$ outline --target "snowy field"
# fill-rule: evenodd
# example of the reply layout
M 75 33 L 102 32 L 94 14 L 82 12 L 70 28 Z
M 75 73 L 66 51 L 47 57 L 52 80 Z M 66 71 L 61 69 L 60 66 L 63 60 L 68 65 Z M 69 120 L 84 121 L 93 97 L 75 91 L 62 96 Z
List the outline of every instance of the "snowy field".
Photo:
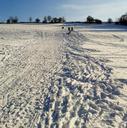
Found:
M 68 35 L 66 29 L 62 30 L 60 25 L 4 25 L 0 24 L 0 128 L 103 128 L 127 128 L 127 27 L 123 26 L 110 24 L 94 25 L 75 25 L 75 31 Z

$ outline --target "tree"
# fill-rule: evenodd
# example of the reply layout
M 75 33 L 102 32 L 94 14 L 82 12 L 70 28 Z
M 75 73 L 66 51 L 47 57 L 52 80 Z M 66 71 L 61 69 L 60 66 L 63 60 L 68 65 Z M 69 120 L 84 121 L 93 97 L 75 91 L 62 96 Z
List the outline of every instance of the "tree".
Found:
M 11 23 L 10 19 L 7 19 L 6 23 L 9 24 Z
M 43 23 L 47 23 L 48 21 L 46 16 L 45 15 L 43 22 Z
M 35 21 L 36 23 L 40 23 L 40 19 L 38 18 L 36 18 Z
M 59 17 L 58 21 L 59 19 L 59 23 L 64 23 L 65 21 L 64 17 Z
M 64 16 L 63 19 L 63 23 L 67 21 L 66 20 Z
M 16 15 L 13 19 L 13 23 L 18 23 L 18 17 Z
M 58 17 L 60 18 L 56 17 L 52 18 L 51 16 L 45 16 L 43 22 L 44 23 L 64 23 L 65 22 L 65 18 L 63 17 Z
M 127 25 L 127 14 L 125 14 L 121 16 L 119 21 L 121 25 L 122 24 Z
M 113 21 L 110 17 L 107 22 L 110 23 L 114 22 Z
M 121 24 L 127 25 L 127 13 L 126 13 L 120 17 L 119 22 Z
M 53 23 L 59 23 L 59 19 L 56 17 L 53 18 Z
M 52 17 L 51 16 L 47 16 L 46 20 L 50 23 L 52 19 Z
M 119 18 L 117 20 L 115 23 L 118 24 L 127 25 L 127 13 L 126 13 Z
M 102 24 L 102 21 L 98 19 L 96 19 L 94 20 L 96 24 Z
M 29 17 L 29 21 L 31 24 L 32 21 L 32 17 Z
M 87 23 L 93 23 L 94 22 L 94 18 L 92 16 L 88 16 L 87 19 Z
M 9 20 L 8 18 L 6 22 L 10 24 L 14 23 L 18 23 L 18 17 L 16 16 L 14 17 L 10 17 Z
M 11 15 L 10 19 L 9 17 L 10 23 L 13 23 L 13 19 L 14 19 Z

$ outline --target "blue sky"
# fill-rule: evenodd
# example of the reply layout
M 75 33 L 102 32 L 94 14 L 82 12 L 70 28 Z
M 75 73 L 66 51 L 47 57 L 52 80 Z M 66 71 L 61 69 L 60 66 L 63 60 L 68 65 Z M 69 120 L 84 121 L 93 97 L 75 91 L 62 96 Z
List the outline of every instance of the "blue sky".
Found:
M 96 17 L 94 18 L 99 18 L 103 20 L 107 20 L 110 17 L 114 19 L 114 20 L 123 14 L 127 12 L 127 0 L 0 0 L 0 20 L 6 20 L 8 17 L 13 16 L 18 16 L 21 22 L 21 20 L 25 20 L 26 21 L 28 20 L 30 16 L 34 18 L 33 19 L 37 17 L 42 18 L 46 15 L 57 16 L 63 16 L 69 21 L 74 21 L 72 20 L 80 21 L 78 20 L 84 21 L 87 16 L 90 15 Z

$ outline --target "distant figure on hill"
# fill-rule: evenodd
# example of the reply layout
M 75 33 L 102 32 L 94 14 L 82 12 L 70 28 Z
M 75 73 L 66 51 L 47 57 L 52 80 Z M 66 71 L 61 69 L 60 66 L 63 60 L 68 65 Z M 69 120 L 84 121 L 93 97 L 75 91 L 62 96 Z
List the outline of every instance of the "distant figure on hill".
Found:
M 75 30 L 73 29 L 75 28 L 71 27 L 71 31 Z
M 67 32 L 68 36 L 73 30 L 74 32 L 74 28 L 72 27 L 68 27 L 68 34 Z

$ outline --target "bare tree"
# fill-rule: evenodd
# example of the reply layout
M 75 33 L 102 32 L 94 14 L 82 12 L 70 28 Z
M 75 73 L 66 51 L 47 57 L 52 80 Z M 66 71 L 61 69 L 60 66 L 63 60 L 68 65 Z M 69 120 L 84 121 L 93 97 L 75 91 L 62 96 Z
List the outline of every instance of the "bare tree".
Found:
M 14 19 L 11 15 L 9 19 L 10 23 L 13 23 L 13 19 Z
M 13 23 L 18 23 L 18 17 L 16 15 L 13 19 Z
M 32 21 L 32 17 L 29 17 L 29 21 L 31 24 Z
M 54 23 L 59 23 L 59 19 L 56 17 L 53 18 Z
M 65 22 L 65 18 L 63 17 L 59 17 L 58 21 L 59 19 L 59 23 L 64 23 Z
M 43 22 L 44 23 L 64 23 L 65 22 L 65 18 L 63 17 L 58 17 L 60 18 L 56 17 L 52 18 L 51 16 L 45 16 Z
M 45 15 L 43 22 L 43 23 L 47 23 L 48 21 L 47 17 Z
M 17 16 L 13 17 L 12 16 L 8 19 L 7 20 L 6 22 L 10 24 L 14 23 L 18 23 L 18 17 Z
M 52 17 L 51 16 L 47 16 L 47 21 L 50 23 L 52 19 Z

